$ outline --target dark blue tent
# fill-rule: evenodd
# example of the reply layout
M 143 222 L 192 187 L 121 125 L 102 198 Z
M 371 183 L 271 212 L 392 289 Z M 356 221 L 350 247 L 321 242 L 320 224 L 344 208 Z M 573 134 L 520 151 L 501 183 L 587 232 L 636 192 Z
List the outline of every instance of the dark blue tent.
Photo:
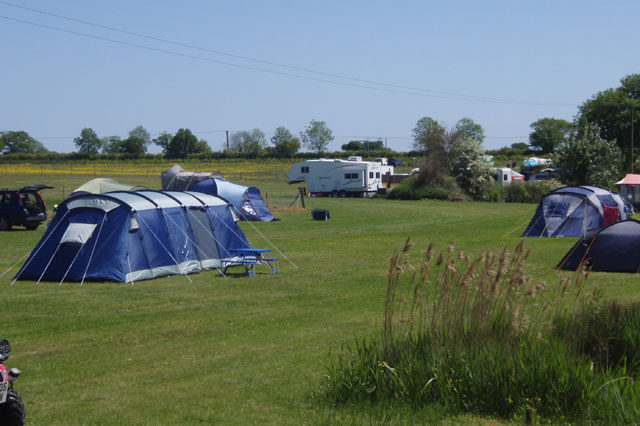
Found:
M 18 280 L 73 281 L 94 280 L 128 282 L 168 275 L 196 273 L 203 270 L 228 266 L 236 257 L 230 253 L 230 249 L 250 247 L 247 240 L 239 226 L 227 202 L 215 196 L 194 192 L 157 191 L 144 190 L 131 192 L 122 191 L 99 194 L 86 194 L 69 198 L 60 205 L 46 232 L 16 276 Z
M 640 271 L 640 221 L 628 220 L 613 224 L 601 230 L 589 238 L 581 238 L 572 248 L 558 265 L 559 269 L 576 270 L 580 268 L 590 268 L 594 271 L 617 272 L 630 272 L 634 273 Z
M 522 236 L 527 237 L 580 237 L 594 233 L 609 224 L 618 220 L 628 220 L 627 206 L 619 195 L 598 187 L 587 186 L 559 188 L 545 195 L 542 199 L 534 216 Z M 611 213 L 615 216 L 611 220 Z
M 244 220 L 253 221 L 271 221 L 275 220 L 274 216 L 266 206 L 258 188 L 254 187 L 248 187 L 213 178 L 208 178 L 189 187 L 189 191 L 195 191 L 218 196 L 229 202 L 235 209 L 239 217 Z

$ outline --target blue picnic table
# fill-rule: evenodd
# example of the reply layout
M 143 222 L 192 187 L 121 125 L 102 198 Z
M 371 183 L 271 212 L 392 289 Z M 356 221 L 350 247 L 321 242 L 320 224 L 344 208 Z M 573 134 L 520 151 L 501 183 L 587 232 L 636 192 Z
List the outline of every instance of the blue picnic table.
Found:
M 224 270 L 225 274 L 228 266 L 239 264 L 243 266 L 248 274 L 252 277 L 255 276 L 255 266 L 265 264 L 272 270 L 272 272 L 277 274 L 279 271 L 279 258 L 269 257 L 263 256 L 267 253 L 271 252 L 271 249 L 257 248 L 236 248 L 228 250 L 233 254 L 240 259 L 228 260 L 223 260 L 223 263 L 227 263 Z

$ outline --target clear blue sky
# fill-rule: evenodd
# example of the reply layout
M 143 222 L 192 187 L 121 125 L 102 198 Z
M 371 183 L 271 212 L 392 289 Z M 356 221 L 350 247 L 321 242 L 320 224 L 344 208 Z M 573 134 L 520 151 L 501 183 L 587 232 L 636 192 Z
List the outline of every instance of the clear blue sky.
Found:
M 640 1 L 598 1 L 351 1 L 155 1 L 6 0 L 20 6 L 194 46 L 200 50 L 121 33 L 0 3 L 0 37 L 2 48 L 0 130 L 24 130 L 42 141 L 48 149 L 63 152 L 75 151 L 73 140 L 85 126 L 93 128 L 99 136 L 124 135 L 140 123 L 152 134 L 189 127 L 215 150 L 223 149 L 224 131 L 262 129 L 268 136 L 280 125 L 297 134 L 312 119 L 326 121 L 336 137 L 329 147 L 336 150 L 350 139 L 386 137 L 390 148 L 409 150 L 411 131 L 418 119 L 428 115 L 449 126 L 467 115 L 485 128 L 487 149 L 527 141 L 531 122 L 546 116 L 573 120 L 578 105 L 599 91 L 616 86 L 624 75 L 640 72 L 640 32 L 637 27 Z M 519 103 L 499 103 L 431 96 L 433 92 L 409 90 L 295 70 L 214 53 L 203 49 L 363 80 L 463 95 L 523 101 Z M 170 52 L 165 53 L 36 26 L 4 17 Z M 214 61 L 309 77 L 301 78 L 223 64 Z M 347 83 L 333 84 L 318 79 Z

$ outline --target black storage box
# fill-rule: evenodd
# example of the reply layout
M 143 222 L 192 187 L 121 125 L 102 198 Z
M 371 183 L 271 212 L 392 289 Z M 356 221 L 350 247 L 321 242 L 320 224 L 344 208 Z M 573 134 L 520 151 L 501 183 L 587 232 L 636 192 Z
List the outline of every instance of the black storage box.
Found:
M 312 218 L 315 220 L 323 220 L 328 221 L 330 217 L 330 214 L 328 210 L 324 209 L 316 209 L 312 210 Z

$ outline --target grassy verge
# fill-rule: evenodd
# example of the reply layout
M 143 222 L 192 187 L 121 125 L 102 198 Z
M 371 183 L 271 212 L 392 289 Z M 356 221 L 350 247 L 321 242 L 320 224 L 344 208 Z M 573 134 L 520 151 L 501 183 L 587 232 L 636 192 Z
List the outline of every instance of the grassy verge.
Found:
M 512 254 L 505 249 L 499 257 L 487 251 L 474 259 L 463 251 L 454 252 L 453 243 L 437 255 L 432 244 L 423 253 L 423 258 L 415 265 L 409 261 L 409 239 L 403 250 L 391 257 L 381 338 L 360 340 L 329 369 L 329 375 L 321 394 L 331 403 L 395 403 L 412 407 L 439 405 L 450 415 L 470 413 L 531 422 L 535 420 L 627 424 L 640 422 L 640 384 L 636 382 L 638 367 L 638 337 L 640 333 L 640 312 L 637 305 L 623 307 L 616 303 L 597 304 L 597 288 L 590 294 L 583 293 L 586 274 L 580 272 L 554 286 L 533 282 L 523 269 L 530 254 L 520 243 Z M 557 303 L 563 297 L 568 303 Z

